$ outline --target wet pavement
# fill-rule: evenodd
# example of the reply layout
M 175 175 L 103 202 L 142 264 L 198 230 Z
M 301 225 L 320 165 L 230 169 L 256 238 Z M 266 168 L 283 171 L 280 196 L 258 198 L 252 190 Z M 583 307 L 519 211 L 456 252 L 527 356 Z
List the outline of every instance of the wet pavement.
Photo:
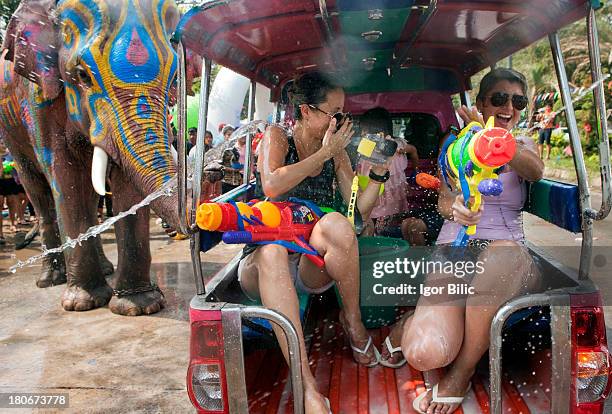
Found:
M 20 270 L 13 274 L 7 272 L 8 267 L 16 262 L 15 256 L 22 260 L 39 252 L 40 245 L 37 241 L 28 248 L 17 252 L 12 251 L 11 233 L 7 233 L 9 244 L 0 247 L 0 368 L 0 393 L 16 392 L 69 393 L 69 408 L 61 410 L 0 409 L 0 413 L 54 412 L 71 413 L 174 413 L 195 412 L 187 396 L 185 381 L 188 358 L 188 304 L 195 292 L 188 241 L 174 241 L 168 238 L 159 226 L 152 220 L 151 229 L 152 277 L 164 292 L 168 306 L 161 312 L 151 316 L 125 317 L 112 314 L 107 307 L 87 312 L 64 312 L 60 306 L 60 298 L 64 285 L 40 290 L 34 285 L 40 266 Z M 239 247 L 223 245 L 204 255 L 204 274 L 211 277 Z M 103 234 L 105 253 L 116 264 L 116 251 L 113 232 Z
M 162 312 L 151 316 L 129 317 L 114 315 L 106 308 L 81 313 L 62 311 L 59 298 L 65 286 L 39 289 L 34 285 L 40 265 L 10 273 L 6 270 L 19 259 L 23 260 L 40 252 L 38 239 L 28 248 L 14 253 L 11 233 L 6 234 L 9 244 L 0 247 L 0 392 L 69 393 L 69 408 L 61 410 L 0 409 L 0 413 L 54 412 L 69 413 L 175 413 L 194 412 L 187 396 L 185 380 L 188 357 L 188 305 L 195 291 L 190 258 L 188 240 L 174 241 L 168 238 L 153 218 L 151 228 L 152 277 L 164 292 L 168 305 Z M 552 256 L 569 265 L 577 263 L 580 243 L 579 236 L 557 229 L 528 214 L 524 221 L 529 240 L 549 251 Z M 602 291 L 605 304 L 612 305 L 612 274 L 609 270 L 612 262 L 612 217 L 596 224 L 595 245 L 602 246 L 595 253 L 604 256 L 606 265 L 593 267 L 592 277 Z M 209 278 L 241 247 L 222 245 L 203 255 L 204 274 Z M 116 263 L 116 251 L 113 232 L 103 234 L 104 248 L 110 260 Z M 606 306 L 608 337 L 612 339 L 612 306 Z M 557 246 L 572 246 L 561 249 Z

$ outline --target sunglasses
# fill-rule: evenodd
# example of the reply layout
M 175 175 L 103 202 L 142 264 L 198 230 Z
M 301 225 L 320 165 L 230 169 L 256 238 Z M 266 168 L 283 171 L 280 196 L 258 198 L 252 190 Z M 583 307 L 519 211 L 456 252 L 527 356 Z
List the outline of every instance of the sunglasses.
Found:
M 510 96 L 510 95 L 506 93 L 496 92 L 489 96 L 491 104 L 495 107 L 500 107 L 506 105 Z M 515 109 L 520 111 L 526 108 L 528 104 L 528 98 L 523 95 L 518 95 L 514 94 L 511 98 L 512 105 Z
M 313 105 L 309 104 L 308 103 L 308 107 L 312 109 L 316 110 L 330 117 L 330 119 L 332 118 L 336 119 L 336 126 L 337 130 L 341 128 L 341 127 L 345 121 L 352 121 L 352 116 L 350 112 L 342 113 L 344 112 L 337 112 L 333 114 L 331 114 Z

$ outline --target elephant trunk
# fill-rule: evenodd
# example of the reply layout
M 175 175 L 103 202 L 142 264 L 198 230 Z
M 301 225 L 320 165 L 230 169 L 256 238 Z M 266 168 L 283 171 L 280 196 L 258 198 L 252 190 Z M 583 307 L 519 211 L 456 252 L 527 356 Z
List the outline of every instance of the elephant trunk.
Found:
M 105 188 L 105 177 L 109 155 L 131 182 L 143 198 L 162 189 L 166 183 L 172 180 L 176 174 L 176 170 L 172 147 L 169 143 L 166 122 L 166 118 L 161 110 L 148 113 L 140 112 L 138 119 L 131 119 L 122 127 L 112 128 L 112 143 L 106 139 L 98 144 L 94 143 L 94 155 L 92 163 L 92 183 L 98 194 L 104 194 Z M 171 196 L 162 196 L 154 200 L 151 204 L 151 208 L 172 227 L 178 228 L 178 197 L 176 189 Z

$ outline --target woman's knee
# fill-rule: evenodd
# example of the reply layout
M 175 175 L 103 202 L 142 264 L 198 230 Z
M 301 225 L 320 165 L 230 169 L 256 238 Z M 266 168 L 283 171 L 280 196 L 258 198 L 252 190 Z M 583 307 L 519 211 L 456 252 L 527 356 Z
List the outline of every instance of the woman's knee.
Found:
M 274 244 L 269 244 L 258 247 L 255 260 L 258 266 L 262 266 L 268 269 L 274 269 L 279 268 L 283 266 L 288 266 L 288 252 L 286 248 L 282 246 Z
M 325 214 L 325 216 L 317 223 L 314 230 L 318 233 L 320 233 L 323 238 L 334 245 L 338 245 L 345 246 L 350 243 L 356 241 L 355 233 L 351 224 L 346 217 L 336 212 Z
M 447 342 L 444 337 L 433 334 L 434 335 L 427 335 L 416 338 L 414 337 L 410 338 L 404 337 L 401 345 L 402 351 L 408 363 L 417 370 L 424 371 L 440 368 L 448 365 L 453 361 L 459 351 Z

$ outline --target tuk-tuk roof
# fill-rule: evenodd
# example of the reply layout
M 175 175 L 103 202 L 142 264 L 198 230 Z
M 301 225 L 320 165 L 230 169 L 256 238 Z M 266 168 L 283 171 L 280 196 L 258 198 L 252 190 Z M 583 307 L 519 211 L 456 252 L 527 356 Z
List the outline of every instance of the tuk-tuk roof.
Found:
M 336 74 L 350 93 L 433 90 L 453 93 L 469 88 L 470 76 L 587 14 L 590 0 L 474 0 L 470 1 L 444 0 L 212 0 L 193 8 L 182 17 L 174 37 L 197 53 L 273 89 L 276 94 L 283 83 L 297 74 L 317 69 Z

